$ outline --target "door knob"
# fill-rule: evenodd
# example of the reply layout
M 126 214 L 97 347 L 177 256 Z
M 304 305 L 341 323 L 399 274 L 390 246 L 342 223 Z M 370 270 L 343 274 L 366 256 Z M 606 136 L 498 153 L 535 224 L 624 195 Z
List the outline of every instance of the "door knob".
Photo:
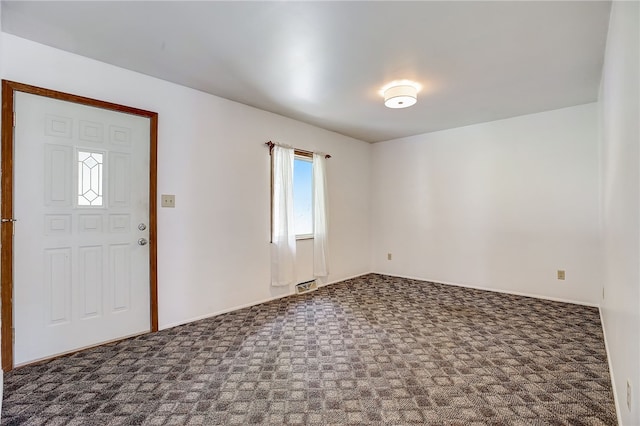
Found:
M 144 223 L 140 223 L 138 226 L 138 228 L 140 231 L 144 231 L 146 229 L 146 225 Z
M 141 246 L 143 246 L 147 244 L 148 242 L 145 238 L 142 238 L 138 239 L 138 244 Z

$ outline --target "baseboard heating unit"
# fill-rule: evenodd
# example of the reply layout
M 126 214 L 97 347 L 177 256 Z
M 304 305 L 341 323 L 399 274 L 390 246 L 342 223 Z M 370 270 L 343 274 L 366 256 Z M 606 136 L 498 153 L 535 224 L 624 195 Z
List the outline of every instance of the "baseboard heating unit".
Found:
M 309 292 L 313 291 L 317 289 L 317 284 L 315 280 L 311 280 L 309 281 L 303 282 L 296 285 L 296 294 L 300 294 Z

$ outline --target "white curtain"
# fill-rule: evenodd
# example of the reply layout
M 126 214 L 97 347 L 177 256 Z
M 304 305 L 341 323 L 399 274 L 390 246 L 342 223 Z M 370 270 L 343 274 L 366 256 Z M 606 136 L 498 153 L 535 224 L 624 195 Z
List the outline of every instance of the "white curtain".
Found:
M 312 170 L 313 180 L 313 207 L 314 229 L 314 276 L 320 278 L 325 278 L 329 275 L 328 254 L 328 212 L 327 193 L 326 170 L 326 158 L 324 154 L 318 153 L 314 153 Z
M 275 145 L 272 150 L 273 172 L 272 235 L 272 286 L 286 286 L 294 283 L 295 271 L 295 264 L 296 240 L 294 222 L 293 189 L 294 148 Z

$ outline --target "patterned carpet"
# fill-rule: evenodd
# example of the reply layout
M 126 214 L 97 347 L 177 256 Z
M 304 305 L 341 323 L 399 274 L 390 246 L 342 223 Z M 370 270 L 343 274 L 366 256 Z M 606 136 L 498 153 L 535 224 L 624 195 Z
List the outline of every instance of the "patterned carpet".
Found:
M 300 296 L 294 296 L 79 353 L 34 366 L 17 369 L 5 375 L 2 425 L 89 425 L 354 424 L 515 425 L 615 425 L 616 417 L 598 309 L 371 274 Z

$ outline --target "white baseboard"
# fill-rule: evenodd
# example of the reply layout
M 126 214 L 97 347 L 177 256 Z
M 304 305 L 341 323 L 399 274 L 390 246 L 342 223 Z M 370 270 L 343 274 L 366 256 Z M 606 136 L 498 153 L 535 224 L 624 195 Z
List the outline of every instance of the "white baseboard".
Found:
M 604 339 L 605 347 L 606 352 L 611 383 L 613 391 L 614 400 L 614 404 L 616 411 L 618 425 L 622 425 L 620 401 L 618 397 L 617 390 L 615 383 L 615 378 L 613 372 L 613 368 L 609 348 L 606 331 L 604 320 L 602 313 L 602 309 L 603 308 L 599 307 L 600 320 L 601 322 Z
M 564 299 L 519 292 L 476 286 L 462 284 L 437 280 L 433 280 L 417 277 L 380 272 L 371 271 L 323 283 L 318 281 L 318 288 L 340 283 L 349 280 L 372 274 L 417 280 L 427 282 L 432 282 L 466 288 L 529 297 L 540 299 L 593 307 L 598 307 L 598 305 L 582 302 Z M 163 330 L 186 324 L 203 319 L 209 318 L 260 304 L 295 295 L 295 288 L 292 288 L 288 293 L 228 308 L 218 311 L 190 318 L 180 321 L 162 325 L 159 329 Z
M 357 278 L 370 274 L 372 274 L 372 272 L 368 272 L 344 278 L 337 280 L 331 281 L 327 283 L 319 283 L 319 287 L 322 287 L 339 283 Z
M 440 284 L 444 284 L 453 286 L 500 293 L 534 298 L 539 299 L 573 304 L 592 307 L 599 307 L 599 305 L 585 302 L 547 296 L 521 292 L 478 286 L 443 281 L 417 277 L 387 273 L 379 272 L 371 272 L 376 274 L 409 279 L 427 282 L 431 282 Z
M 288 293 L 240 305 L 211 313 L 189 318 L 184 320 L 163 325 L 159 327 L 159 330 L 164 330 L 196 321 L 221 315 L 227 313 L 258 305 L 283 298 L 296 295 L 295 290 L 295 286 Z M 369 274 L 370 272 L 361 274 L 351 277 L 343 278 L 325 283 L 318 283 L 318 288 L 330 285 L 335 284 Z
M 291 292 L 285 294 L 241 305 L 206 314 L 175 322 L 163 325 L 159 327 L 159 330 L 164 330 L 169 329 L 174 327 L 191 323 L 200 320 L 213 317 L 238 310 L 265 303 L 293 295 L 295 293 Z

